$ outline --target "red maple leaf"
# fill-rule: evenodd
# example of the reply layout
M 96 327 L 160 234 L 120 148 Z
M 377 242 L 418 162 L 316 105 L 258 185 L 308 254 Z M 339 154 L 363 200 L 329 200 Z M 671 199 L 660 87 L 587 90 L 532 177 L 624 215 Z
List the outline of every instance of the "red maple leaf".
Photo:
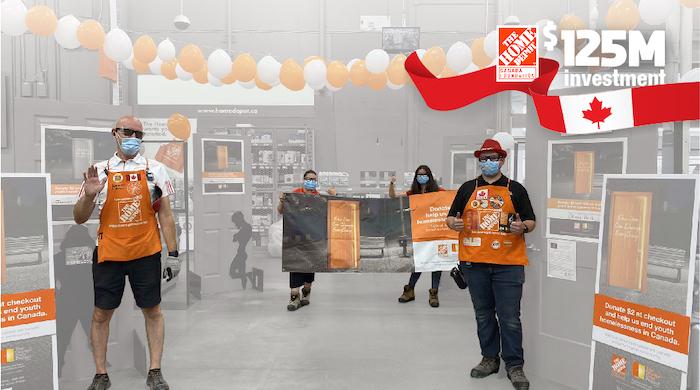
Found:
M 611 115 L 611 107 L 602 108 L 602 102 L 597 99 L 595 96 L 593 100 L 590 104 L 590 110 L 583 110 L 582 112 L 584 118 L 589 120 L 593 123 L 597 123 L 599 130 L 600 128 L 600 123 L 605 121 L 605 119 Z

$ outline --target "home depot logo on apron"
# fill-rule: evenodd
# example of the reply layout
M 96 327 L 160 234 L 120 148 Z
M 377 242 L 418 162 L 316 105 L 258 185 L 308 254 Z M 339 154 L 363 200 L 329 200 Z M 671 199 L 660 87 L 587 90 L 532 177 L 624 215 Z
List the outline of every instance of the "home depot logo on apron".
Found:
M 98 232 L 98 262 L 109 261 L 129 261 L 152 255 L 162 250 L 159 229 L 151 203 L 147 180 L 148 162 L 145 170 L 117 172 L 110 172 L 108 162 L 107 171 L 107 197 L 100 214 L 100 226 Z
M 462 214 L 465 227 L 459 236 L 459 260 L 467 262 L 512 265 L 528 265 L 524 236 L 510 233 L 510 224 L 515 217 L 516 213 L 510 194 L 510 179 L 506 187 L 490 185 L 477 187 L 470 198 Z

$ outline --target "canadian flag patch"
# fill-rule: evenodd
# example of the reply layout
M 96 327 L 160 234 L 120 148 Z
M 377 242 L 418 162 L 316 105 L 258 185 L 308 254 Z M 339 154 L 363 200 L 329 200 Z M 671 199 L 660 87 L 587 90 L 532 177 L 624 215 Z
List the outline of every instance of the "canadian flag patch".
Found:
M 129 178 L 128 180 L 132 182 L 134 181 L 138 181 L 139 179 L 138 174 L 134 173 L 130 174 L 129 173 Z
M 488 198 L 488 189 L 481 189 L 477 191 L 476 198 L 478 200 L 487 200 Z

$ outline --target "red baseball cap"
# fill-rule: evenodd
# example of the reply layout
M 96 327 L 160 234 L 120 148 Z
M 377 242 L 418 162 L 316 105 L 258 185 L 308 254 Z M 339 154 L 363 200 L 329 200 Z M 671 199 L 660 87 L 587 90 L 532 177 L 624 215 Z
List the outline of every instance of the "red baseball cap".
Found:
M 494 152 L 503 158 L 507 157 L 507 151 L 503 150 L 499 142 L 495 140 L 491 139 L 486 139 L 480 149 L 474 152 L 474 157 L 479 158 L 482 153 L 487 152 Z

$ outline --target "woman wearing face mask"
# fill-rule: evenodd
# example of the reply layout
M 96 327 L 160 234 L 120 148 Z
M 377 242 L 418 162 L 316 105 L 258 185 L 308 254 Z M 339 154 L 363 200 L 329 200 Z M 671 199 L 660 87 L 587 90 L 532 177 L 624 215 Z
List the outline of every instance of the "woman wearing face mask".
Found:
M 315 273 L 294 272 L 290 272 L 289 276 L 291 293 L 290 300 L 287 306 L 288 311 L 295 311 L 300 308 L 310 304 L 310 296 L 312 284 L 315 278 Z M 317 175 L 314 170 L 307 170 L 303 176 L 303 186 L 292 191 L 294 193 L 301 193 L 311 195 L 320 195 L 318 188 Z M 283 214 L 284 210 L 284 203 L 285 193 L 280 193 L 280 201 L 277 209 L 279 214 Z M 332 196 L 336 195 L 336 190 L 332 187 L 328 189 L 327 193 Z M 300 287 L 304 286 L 301 289 L 301 296 L 300 294 Z
M 406 192 L 406 197 L 415 194 L 420 194 L 438 191 L 444 191 L 444 189 L 438 186 L 428 165 L 421 165 L 416 169 L 413 182 L 410 190 Z M 415 295 L 414 288 L 421 275 L 421 272 L 413 272 L 410 277 L 408 284 L 404 286 L 404 290 L 402 295 L 397 299 L 401 304 L 415 300 Z M 434 271 L 432 274 L 432 284 L 429 293 L 429 303 L 431 307 L 439 307 L 438 290 L 442 273 L 441 271 Z M 389 197 L 396 198 L 395 184 L 396 178 L 392 176 L 389 186 Z

